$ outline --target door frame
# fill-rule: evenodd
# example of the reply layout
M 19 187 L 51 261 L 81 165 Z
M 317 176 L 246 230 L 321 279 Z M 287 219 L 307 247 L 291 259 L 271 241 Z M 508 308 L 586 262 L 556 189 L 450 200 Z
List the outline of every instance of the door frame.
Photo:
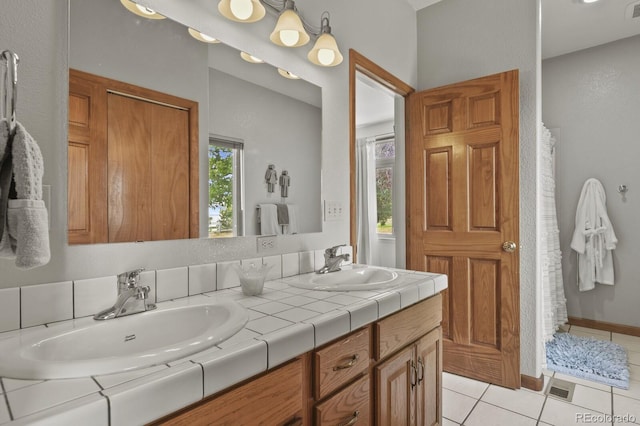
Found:
M 357 253 L 356 203 L 356 71 L 360 72 L 380 84 L 403 97 L 405 102 L 405 123 L 407 119 L 407 114 L 408 96 L 416 90 L 354 49 L 349 49 L 349 143 L 350 165 L 350 244 L 353 248 L 353 257 L 355 260 Z M 409 127 L 405 125 L 405 144 L 409 139 Z

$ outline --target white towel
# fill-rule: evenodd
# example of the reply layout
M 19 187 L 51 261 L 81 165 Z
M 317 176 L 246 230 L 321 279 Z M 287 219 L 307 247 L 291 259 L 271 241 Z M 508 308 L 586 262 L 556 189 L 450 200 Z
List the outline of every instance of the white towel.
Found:
M 42 177 L 44 172 L 43 159 L 38 145 L 20 123 L 16 123 L 16 132 L 12 142 L 12 153 L 13 175 L 17 196 L 15 200 L 10 199 L 8 203 L 6 224 L 7 228 L 0 239 L 0 257 L 15 259 L 16 266 L 22 269 L 28 269 L 44 265 L 50 261 L 50 255 L 48 221 L 48 214 L 42 198 Z M 2 135 L 5 131 L 0 131 L 0 140 Z
M 281 226 L 278 223 L 277 210 L 277 206 L 274 204 L 260 204 L 260 235 L 277 235 L 282 234 Z
M 296 205 L 292 204 L 287 204 L 289 220 L 289 224 L 284 226 L 284 234 L 298 234 L 297 209 Z

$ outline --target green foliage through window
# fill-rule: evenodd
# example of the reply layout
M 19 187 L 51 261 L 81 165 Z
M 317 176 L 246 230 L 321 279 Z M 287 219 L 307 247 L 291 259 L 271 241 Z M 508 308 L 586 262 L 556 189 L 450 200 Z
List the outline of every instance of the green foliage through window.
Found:
M 211 145 L 209 147 L 209 207 L 219 214 L 219 222 L 215 224 L 219 232 L 231 231 L 233 226 L 233 149 Z

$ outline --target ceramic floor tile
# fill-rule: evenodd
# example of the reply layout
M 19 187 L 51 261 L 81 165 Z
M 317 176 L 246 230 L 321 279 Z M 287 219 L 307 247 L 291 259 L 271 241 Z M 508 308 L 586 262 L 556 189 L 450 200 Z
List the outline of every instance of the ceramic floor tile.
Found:
M 547 398 L 540 419 L 540 421 L 553 425 L 558 426 L 578 425 L 587 423 L 591 425 L 611 425 L 611 420 L 607 422 L 604 414 L 552 398 Z
M 451 420 L 461 424 L 473 408 L 477 401 L 476 399 L 458 393 L 447 389 L 442 389 L 442 408 L 443 416 Z
M 585 327 L 573 325 L 571 325 L 569 331 L 570 333 L 579 332 L 585 333 L 593 335 L 599 334 L 604 336 L 611 337 L 611 332 L 603 330 L 601 330 Z
M 261 334 L 265 334 L 274 331 L 292 324 L 291 322 L 275 317 L 268 316 L 251 321 L 247 323 L 246 328 Z
M 537 422 L 537 415 L 536 419 L 524 416 L 520 414 L 488 404 L 482 401 L 480 401 L 474 408 L 464 423 L 465 426 L 511 426 L 515 425 L 522 426 L 535 426 Z
M 629 351 L 640 352 L 640 339 L 639 337 L 624 335 L 616 333 L 612 333 L 612 341 L 624 347 Z
M 616 387 L 612 387 L 613 393 L 619 395 L 627 397 L 636 399 L 640 399 L 640 382 L 638 381 L 630 380 L 629 385 L 629 389 L 621 389 Z
M 593 338 L 593 339 L 609 341 L 611 340 L 611 338 L 607 333 L 607 335 L 599 333 L 594 333 L 582 331 L 570 331 L 569 333 L 576 336 L 586 338 Z
M 611 386 L 596 382 L 584 379 L 579 378 L 565 374 L 556 372 L 553 378 L 556 378 L 585 386 L 605 391 L 609 391 L 611 388 Z
M 343 306 L 335 303 L 327 302 L 323 300 L 320 300 L 303 306 L 306 309 L 316 311 L 320 313 L 325 313 L 342 307 Z
M 442 426 L 459 426 L 459 423 L 457 423 L 453 421 L 443 417 L 442 420 Z
M 605 391 L 596 389 L 576 384 L 571 404 L 590 409 L 599 412 L 609 414 L 611 413 L 611 390 Z
M 521 414 L 525 416 L 537 419 L 541 411 L 545 400 L 545 396 L 534 393 L 521 390 L 515 391 L 498 386 L 491 385 L 483 395 L 481 400 L 493 405 Z
M 627 350 L 628 362 L 630 364 L 636 365 L 640 365 L 640 352 Z
M 100 391 L 99 386 L 90 378 L 84 378 L 80 379 L 58 380 L 47 381 L 31 386 L 26 387 L 7 393 L 7 395 L 13 416 L 17 418 L 25 416 L 86 395 Z
M 614 394 L 613 399 L 613 412 L 614 416 L 625 416 L 630 417 L 632 416 L 636 419 L 632 421 L 640 424 L 640 400 L 636 399 L 629 398 L 621 395 Z
M 319 315 L 318 312 L 305 309 L 301 308 L 294 308 L 287 310 L 283 311 L 276 314 L 274 316 L 290 321 L 295 322 L 300 322 Z
M 443 387 L 450 390 L 478 399 L 482 396 L 489 386 L 490 384 L 465 377 L 445 372 L 443 372 Z
M 252 309 L 261 312 L 265 314 L 270 315 L 287 310 L 291 308 L 291 306 L 283 303 L 273 301 L 263 304 L 252 307 Z

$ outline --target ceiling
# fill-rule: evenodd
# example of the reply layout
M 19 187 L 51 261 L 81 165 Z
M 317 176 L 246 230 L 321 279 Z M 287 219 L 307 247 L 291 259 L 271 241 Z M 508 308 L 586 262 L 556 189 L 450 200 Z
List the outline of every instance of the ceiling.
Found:
M 601 0 L 592 4 L 585 4 L 578 0 L 542 0 L 542 58 L 546 59 L 640 34 L 640 17 L 634 18 L 626 18 L 631 14 L 634 4 L 640 4 L 640 0 Z M 357 126 L 391 119 L 393 112 L 393 104 L 388 93 L 378 93 L 373 87 L 360 83 L 356 88 L 357 97 Z M 406 0 L 416 11 L 420 10 L 444 0 Z M 382 111 L 386 111 L 386 117 Z

